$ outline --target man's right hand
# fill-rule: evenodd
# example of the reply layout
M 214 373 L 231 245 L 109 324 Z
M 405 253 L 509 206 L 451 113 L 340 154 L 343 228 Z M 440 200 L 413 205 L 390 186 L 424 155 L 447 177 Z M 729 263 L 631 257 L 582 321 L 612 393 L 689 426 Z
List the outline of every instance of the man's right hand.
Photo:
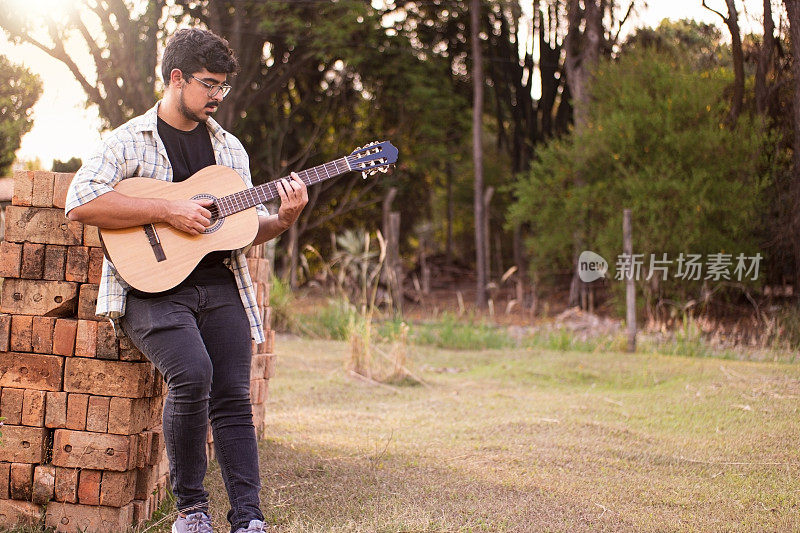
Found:
M 167 201 L 166 212 L 164 216 L 164 221 L 179 230 L 192 235 L 197 235 L 202 234 L 205 229 L 211 225 L 211 212 L 206 208 L 213 204 L 213 200 L 207 199 L 190 199 L 188 200 L 177 200 Z

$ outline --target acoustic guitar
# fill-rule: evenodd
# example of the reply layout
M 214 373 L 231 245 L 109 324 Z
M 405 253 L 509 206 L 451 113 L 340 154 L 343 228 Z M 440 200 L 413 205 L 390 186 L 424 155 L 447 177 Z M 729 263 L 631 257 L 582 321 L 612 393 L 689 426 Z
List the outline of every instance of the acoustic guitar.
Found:
M 213 251 L 238 249 L 247 246 L 255 240 L 259 225 L 255 206 L 279 197 L 276 180 L 251 188 L 247 188 L 238 173 L 229 167 L 214 165 L 202 169 L 184 181 L 176 183 L 147 178 L 136 177 L 124 179 L 115 187 L 116 191 L 129 196 L 146 198 L 181 199 L 208 199 L 214 201 L 207 209 L 212 213 L 211 224 L 201 235 L 191 235 L 176 229 L 165 223 L 157 223 L 120 229 L 99 229 L 106 256 L 123 279 L 134 288 L 146 292 L 160 292 L 175 287 L 189 275 L 205 255 Z M 386 172 L 397 160 L 398 151 L 389 141 L 371 143 L 355 150 L 348 156 L 298 172 L 299 177 L 309 186 L 352 171 L 362 172 L 363 177 L 379 172 Z

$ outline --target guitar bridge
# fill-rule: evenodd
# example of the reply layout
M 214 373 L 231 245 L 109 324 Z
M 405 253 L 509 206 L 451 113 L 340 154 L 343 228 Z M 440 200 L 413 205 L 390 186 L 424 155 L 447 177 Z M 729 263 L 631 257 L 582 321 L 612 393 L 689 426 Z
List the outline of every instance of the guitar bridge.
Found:
M 145 224 L 143 228 L 147 236 L 149 242 L 153 250 L 155 256 L 158 262 L 166 261 L 166 256 L 157 233 L 153 224 Z

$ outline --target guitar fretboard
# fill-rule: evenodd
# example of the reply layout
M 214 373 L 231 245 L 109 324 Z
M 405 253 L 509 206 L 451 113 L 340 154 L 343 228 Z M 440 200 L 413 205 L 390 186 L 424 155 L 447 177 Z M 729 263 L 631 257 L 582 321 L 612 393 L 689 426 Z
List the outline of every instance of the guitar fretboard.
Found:
M 221 218 L 269 201 L 279 197 L 278 186 L 278 180 L 274 180 L 261 185 L 219 198 L 216 203 Z M 297 173 L 301 180 L 308 186 L 315 184 L 348 172 L 351 170 L 346 157 L 338 159 Z M 289 175 L 282 179 L 291 179 Z

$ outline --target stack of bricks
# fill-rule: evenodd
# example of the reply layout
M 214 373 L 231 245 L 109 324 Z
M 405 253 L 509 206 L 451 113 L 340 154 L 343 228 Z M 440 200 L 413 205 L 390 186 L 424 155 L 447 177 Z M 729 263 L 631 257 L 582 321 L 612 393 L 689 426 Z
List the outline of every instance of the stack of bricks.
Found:
M 167 494 L 169 477 L 160 417 L 167 388 L 158 370 L 124 337 L 118 338 L 111 323 L 94 315 L 103 256 L 97 228 L 67 220 L 63 210 L 72 174 L 24 171 L 15 173 L 13 204 L 6 209 L 5 239 L 0 245 L 0 277 L 4 277 L 0 302 L 0 417 L 4 417 L 0 450 L 0 528 L 28 523 L 51 527 L 60 532 L 117 532 L 148 520 Z M 254 346 L 251 392 L 256 429 L 260 437 L 264 435 L 267 381 L 274 370 L 273 333 L 266 326 L 267 342 Z M 261 258 L 261 247 L 254 247 L 248 255 L 263 318 L 269 324 L 267 261 Z M 213 446 L 209 432 L 209 457 L 213 459 Z

